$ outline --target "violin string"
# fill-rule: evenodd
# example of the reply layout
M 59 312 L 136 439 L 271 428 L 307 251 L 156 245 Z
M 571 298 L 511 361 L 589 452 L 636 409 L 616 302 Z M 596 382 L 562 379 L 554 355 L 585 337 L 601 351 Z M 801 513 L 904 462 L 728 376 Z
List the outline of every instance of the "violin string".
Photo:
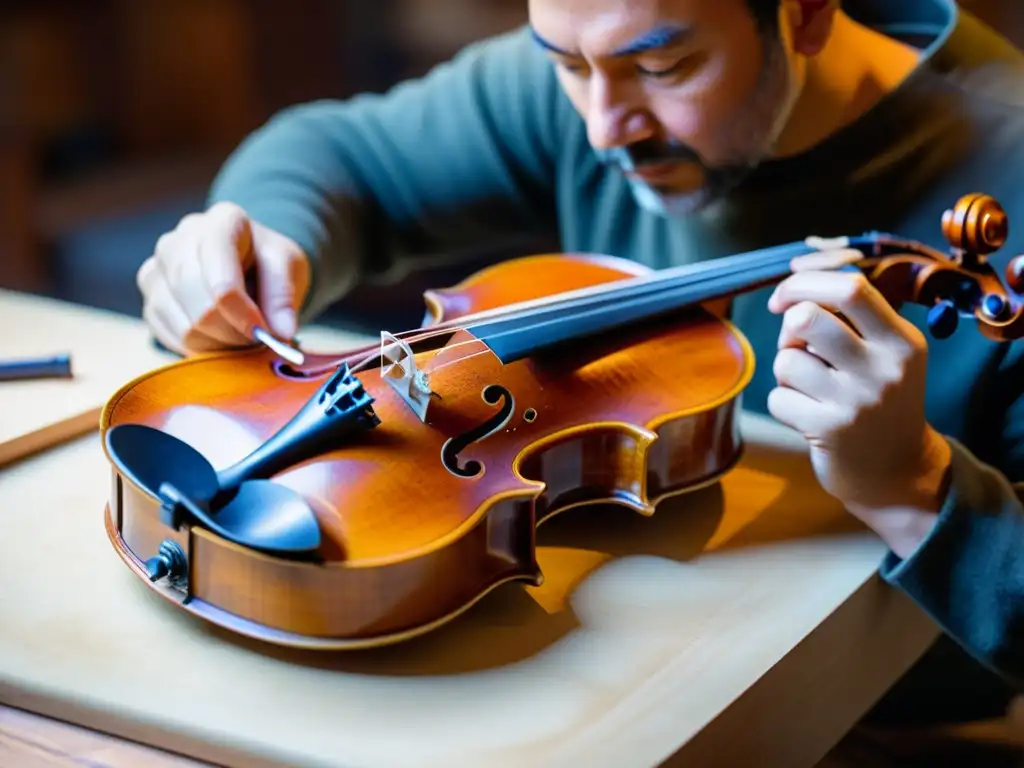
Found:
M 683 266 L 692 269 L 692 275 L 698 277 L 693 282 L 673 284 L 668 281 L 657 281 L 655 290 L 644 292 L 648 294 L 657 294 L 667 290 L 693 287 L 700 284 L 735 276 L 747 271 L 747 263 L 754 254 L 742 254 L 737 257 L 729 257 L 712 264 L 704 263 Z M 408 342 L 423 341 L 460 331 L 472 332 L 465 321 L 481 317 L 490 311 L 485 311 L 453 319 L 450 324 L 438 324 L 421 329 L 414 329 L 394 335 L 398 339 Z M 354 350 L 340 358 L 305 373 L 311 376 L 318 375 L 350 360 L 363 350 Z M 350 372 L 355 373 L 364 369 L 381 353 L 378 346 L 371 351 L 367 350 L 364 357 L 350 367 Z M 514 333 L 523 333 L 542 326 L 548 321 L 539 322 L 535 321 L 524 326 L 494 334 L 489 338 L 497 338 Z M 453 350 L 466 345 L 482 343 L 480 339 L 472 338 L 443 348 L 447 350 Z M 526 312 L 517 311 L 508 313 L 507 317 L 498 319 L 514 320 L 518 317 L 536 317 Z M 692 276 L 677 268 L 663 271 L 678 276 Z M 507 306 L 516 307 L 525 304 L 536 306 L 543 303 L 542 299 Z M 778 263 L 791 261 L 792 256 L 787 250 L 783 258 L 777 258 Z M 620 284 L 624 281 L 616 281 L 597 288 Z M 578 291 L 574 291 L 564 294 L 555 294 L 556 299 Z M 765 254 L 761 251 L 755 254 L 763 259 Z
M 526 325 L 489 335 L 493 339 L 511 334 L 528 332 L 546 325 L 560 317 L 538 321 L 536 309 L 570 311 L 576 308 L 578 316 L 585 317 L 602 310 L 607 302 L 623 300 L 649 300 L 665 293 L 717 282 L 747 272 L 751 263 L 761 266 L 788 264 L 795 256 L 812 247 L 801 243 L 793 243 L 703 262 L 683 265 L 652 273 L 596 285 L 481 311 L 418 329 L 412 329 L 393 334 L 396 339 L 408 342 L 424 341 L 461 331 L 472 332 L 472 324 L 487 319 L 512 321 L 521 318 L 531 320 Z M 380 354 L 379 346 L 371 350 L 365 348 L 365 356 L 351 367 L 352 373 L 362 370 Z M 364 350 L 353 350 L 343 357 L 307 373 L 313 375 L 349 361 Z M 444 347 L 452 350 L 467 344 L 480 343 L 475 338 Z M 715 298 L 711 296 L 693 303 Z
M 750 264 L 764 264 L 764 259 L 781 253 L 787 260 L 811 247 L 798 243 L 792 243 L 696 263 L 682 265 L 637 276 L 620 279 L 480 311 L 429 326 L 425 329 L 412 329 L 394 334 L 396 338 L 406 339 L 413 335 L 417 340 L 424 338 L 418 334 L 425 330 L 465 330 L 471 324 L 485 320 L 528 318 L 538 309 L 569 309 L 578 300 L 594 299 L 605 300 L 634 298 L 651 290 L 658 291 L 678 287 L 677 281 L 691 277 L 706 280 L 722 275 L 730 275 Z
M 704 286 L 712 286 L 707 295 L 693 300 L 698 303 L 716 298 L 718 293 L 734 290 L 729 280 L 736 277 L 749 274 L 752 268 L 745 261 L 738 263 L 730 263 L 723 268 L 716 264 L 714 269 L 705 269 L 695 275 L 687 274 L 688 280 L 665 281 L 652 286 L 643 286 L 644 290 L 627 290 L 617 295 L 606 295 L 598 294 L 588 302 L 560 302 L 548 308 L 530 312 L 516 313 L 502 319 L 507 320 L 525 319 L 527 323 L 496 334 L 488 334 L 488 338 L 535 330 L 554 321 L 588 315 L 595 311 L 609 309 L 608 303 L 634 304 Z M 778 250 L 772 259 L 765 258 L 766 254 L 762 251 L 757 265 L 760 269 L 786 267 L 786 272 L 793 257 L 793 250 L 790 246 Z M 414 337 L 415 341 L 429 339 L 441 333 L 448 333 L 449 329 L 440 331 L 435 327 L 429 327 Z M 466 322 L 469 316 L 460 318 L 461 329 L 473 333 L 476 322 Z
M 719 263 L 715 265 L 718 269 L 707 269 L 701 271 L 715 273 L 710 275 L 702 275 L 694 282 L 658 285 L 659 290 L 646 292 L 635 299 L 653 298 L 665 291 L 693 288 L 698 285 L 723 280 L 749 271 L 745 262 L 750 259 L 744 259 L 741 263 L 730 262 L 723 269 Z M 400 339 L 404 341 L 424 341 L 442 335 L 449 335 L 454 332 L 463 331 L 471 332 L 470 327 L 464 325 L 443 327 L 429 326 L 423 329 L 416 329 L 405 333 L 417 335 Z M 537 329 L 552 321 L 546 319 L 490 335 L 486 338 L 493 339 Z M 379 348 L 376 348 L 349 369 L 353 373 L 365 369 L 380 353 Z M 445 346 L 443 350 L 450 351 L 468 345 L 486 343 L 486 340 L 473 338 Z M 771 262 L 761 262 L 760 266 L 788 264 L 793 258 L 788 249 Z M 326 370 L 350 359 L 355 354 L 359 354 L 359 349 L 331 365 L 325 365 L 322 370 Z M 598 311 L 604 311 L 602 306 L 582 310 L 583 317 Z M 461 324 L 467 319 L 478 315 L 468 315 L 456 319 Z M 757 255 L 763 259 L 765 254 L 761 252 Z M 536 317 L 524 312 L 525 317 Z M 490 350 L 484 350 L 478 354 L 482 354 Z M 401 337 L 395 333 L 396 339 Z M 463 360 L 469 358 L 457 358 Z
M 465 362 L 478 356 L 491 353 L 491 350 L 481 341 L 476 340 L 472 341 L 460 342 L 450 347 L 444 347 L 432 361 L 433 363 L 443 353 L 452 350 L 474 343 L 484 346 L 484 348 L 476 352 L 463 356 L 458 356 L 441 364 L 432 366 L 431 373 L 435 373 L 456 363 Z
M 444 346 L 438 350 L 438 355 L 470 345 L 484 345 L 484 349 L 473 355 L 489 353 L 491 351 L 483 341 L 474 337 L 454 344 Z M 379 348 L 375 348 L 373 351 L 369 352 L 355 364 L 350 367 L 350 372 L 355 373 L 365 368 L 381 354 Z M 308 375 L 318 375 L 347 361 L 361 351 L 355 350 L 347 356 L 307 372 Z M 437 370 L 448 365 L 469 358 L 458 358 L 433 369 Z M 444 331 L 445 335 L 451 331 Z
M 534 322 L 524 328 L 516 327 L 482 335 L 479 338 L 491 347 L 496 340 L 530 332 L 539 332 L 542 328 L 567 321 L 577 321 L 601 318 L 608 315 L 606 307 L 601 306 L 578 310 L 568 317 L 556 317 Z M 694 287 L 692 284 L 676 287 L 675 292 L 679 293 L 678 304 L 669 306 L 662 310 L 652 309 L 650 315 L 639 315 L 638 320 L 666 311 L 674 311 L 709 300 L 714 297 L 692 298 L 685 293 Z M 790 273 L 789 269 L 779 269 L 777 264 L 771 272 L 767 268 L 759 274 L 763 275 L 754 283 L 769 283 L 784 277 Z M 632 303 L 632 308 L 654 305 L 665 298 L 664 294 L 645 295 Z M 720 293 L 728 293 L 732 286 L 724 282 Z M 668 301 L 672 298 L 672 292 L 669 292 Z

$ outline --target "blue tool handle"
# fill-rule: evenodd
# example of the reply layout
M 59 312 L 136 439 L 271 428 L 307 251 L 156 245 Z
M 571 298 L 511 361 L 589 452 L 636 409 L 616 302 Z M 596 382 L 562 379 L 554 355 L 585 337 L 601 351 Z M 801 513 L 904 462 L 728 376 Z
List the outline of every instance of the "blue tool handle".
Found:
M 56 356 L 40 358 L 30 358 L 0 361 L 0 381 L 51 378 L 72 378 L 70 354 L 61 354 Z

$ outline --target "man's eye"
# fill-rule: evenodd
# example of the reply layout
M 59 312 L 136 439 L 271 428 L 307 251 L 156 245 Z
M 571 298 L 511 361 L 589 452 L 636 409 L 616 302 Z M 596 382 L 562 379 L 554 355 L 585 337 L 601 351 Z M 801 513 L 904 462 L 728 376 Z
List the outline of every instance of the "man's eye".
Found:
M 584 72 L 586 68 L 584 66 L 563 61 L 558 64 L 563 70 L 569 73 L 578 75 Z
M 651 67 L 644 67 L 637 64 L 637 71 L 644 75 L 655 78 L 665 78 L 685 74 L 696 68 L 699 62 L 696 56 L 687 56 L 671 65 L 666 67 L 659 66 Z
M 637 65 L 637 70 L 642 74 L 654 77 L 665 77 L 674 74 L 681 69 L 681 62 L 672 65 L 666 68 L 649 68 Z

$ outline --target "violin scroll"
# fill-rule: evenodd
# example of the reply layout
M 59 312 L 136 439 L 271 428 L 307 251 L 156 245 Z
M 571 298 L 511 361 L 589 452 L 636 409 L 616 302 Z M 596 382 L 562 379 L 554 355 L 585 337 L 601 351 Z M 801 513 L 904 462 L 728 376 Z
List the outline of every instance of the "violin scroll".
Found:
M 947 338 L 955 332 L 961 318 L 974 318 L 982 335 L 998 341 L 1007 341 L 1024 337 L 1024 255 L 1012 259 L 1005 269 L 1005 283 L 986 258 L 1006 244 L 1009 233 L 1008 216 L 1000 204 L 989 195 L 977 193 L 963 196 L 942 217 L 942 233 L 951 247 L 948 255 L 918 243 L 879 258 L 870 276 L 872 281 L 894 305 L 907 300 L 928 308 L 927 324 L 930 334 L 937 339 Z
M 967 312 L 975 317 L 985 335 L 1001 341 L 1024 337 L 1024 254 L 1011 259 L 1005 270 L 1005 285 L 984 258 L 1004 246 L 1009 236 L 1008 216 L 1002 206 L 989 195 L 974 193 L 962 197 L 952 209 L 945 212 L 942 221 L 943 234 L 952 247 L 954 260 L 969 280 L 963 281 L 957 290 L 968 303 Z
M 962 196 L 953 208 L 944 212 L 942 219 L 942 232 L 956 254 L 962 258 L 969 258 L 975 261 L 1003 247 L 1008 237 L 1008 217 L 1001 205 L 991 196 L 979 193 Z

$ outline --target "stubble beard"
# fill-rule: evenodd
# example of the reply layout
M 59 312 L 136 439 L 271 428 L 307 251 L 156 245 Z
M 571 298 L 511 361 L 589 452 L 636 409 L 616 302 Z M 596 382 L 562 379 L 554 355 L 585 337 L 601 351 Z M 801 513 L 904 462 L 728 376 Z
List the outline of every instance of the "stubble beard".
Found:
M 795 94 L 790 87 L 790 74 L 780 38 L 766 31 L 764 61 L 758 85 L 753 97 L 735 117 L 720 139 L 720 155 L 729 159 L 723 163 L 709 164 L 691 148 L 678 142 L 652 144 L 645 142 L 613 152 L 612 157 L 626 171 L 643 164 L 679 160 L 696 163 L 704 173 L 705 183 L 694 189 L 681 192 L 659 187 L 630 175 L 627 179 L 636 202 L 644 209 L 661 216 L 675 217 L 692 215 L 707 209 L 730 193 L 770 154 L 795 101 Z

